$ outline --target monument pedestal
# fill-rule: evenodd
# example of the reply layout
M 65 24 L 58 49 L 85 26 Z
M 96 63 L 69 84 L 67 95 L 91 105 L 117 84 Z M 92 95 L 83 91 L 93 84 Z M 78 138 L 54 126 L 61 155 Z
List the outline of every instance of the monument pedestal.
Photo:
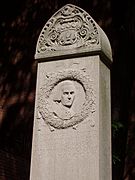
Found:
M 66 5 L 55 14 L 46 24 L 39 37 L 35 56 L 38 61 L 38 69 L 36 94 L 35 111 L 33 135 L 31 166 L 30 180 L 34 180 L 111 180 L 111 128 L 110 95 L 110 72 L 109 67 L 111 60 L 111 51 L 109 42 L 106 36 L 100 28 L 90 16 L 84 10 L 72 5 Z

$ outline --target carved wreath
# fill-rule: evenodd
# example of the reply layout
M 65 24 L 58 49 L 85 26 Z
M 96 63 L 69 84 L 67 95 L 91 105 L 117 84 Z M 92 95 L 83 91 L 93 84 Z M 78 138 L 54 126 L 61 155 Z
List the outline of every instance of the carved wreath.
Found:
M 65 71 L 60 71 L 56 73 L 54 73 L 46 74 L 46 83 L 40 88 L 40 92 L 38 101 L 39 101 L 38 109 L 41 116 L 48 125 L 58 129 L 63 129 L 76 125 L 85 119 L 90 113 L 94 113 L 95 111 L 95 98 L 93 85 L 92 81 L 89 76 L 84 72 L 81 70 L 63 70 Z M 60 119 L 59 117 L 54 116 L 54 114 L 47 108 L 49 103 L 49 98 L 53 89 L 56 85 L 65 80 L 70 80 L 75 81 L 81 84 L 84 90 L 85 94 L 85 100 L 82 106 L 82 108 L 80 112 L 79 113 L 75 113 L 74 116 L 67 120 Z

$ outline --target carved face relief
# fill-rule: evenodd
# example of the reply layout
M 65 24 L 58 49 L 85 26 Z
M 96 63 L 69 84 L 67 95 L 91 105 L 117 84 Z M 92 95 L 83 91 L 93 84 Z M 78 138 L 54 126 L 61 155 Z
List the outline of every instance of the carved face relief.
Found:
M 66 81 L 66 83 L 65 81 L 61 87 L 61 101 L 62 105 L 68 107 L 69 109 L 72 105 L 75 97 L 75 88 L 73 84 L 74 83 L 70 81 Z
M 76 90 L 75 83 L 77 87 L 78 86 L 82 86 L 77 83 L 77 82 L 69 80 L 64 80 L 56 85 L 52 91 L 52 92 L 50 96 L 51 110 L 54 116 L 54 118 L 58 118 L 62 120 L 62 121 L 66 120 L 70 120 L 77 112 L 75 108 L 74 103 L 76 104 L 76 101 L 75 96 L 77 92 Z M 83 88 L 80 90 L 83 91 Z M 52 104 L 51 102 L 52 100 Z
M 94 90 L 92 84 L 92 82 L 87 74 L 81 71 L 77 70 L 67 70 L 63 71 L 60 71 L 56 73 L 48 74 L 46 76 L 46 81 L 45 86 L 41 87 L 40 92 L 39 100 L 39 104 L 38 108 L 40 113 L 42 117 L 48 125 L 54 128 L 60 129 L 64 129 L 75 125 L 79 123 L 85 119 L 89 114 L 95 112 L 95 101 Z

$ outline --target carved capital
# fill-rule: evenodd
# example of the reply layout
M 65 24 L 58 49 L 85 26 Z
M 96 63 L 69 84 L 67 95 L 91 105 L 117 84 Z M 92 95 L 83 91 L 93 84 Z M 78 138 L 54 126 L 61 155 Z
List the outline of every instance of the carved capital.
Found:
M 73 48 L 88 47 L 95 46 L 99 44 L 99 39 L 98 30 L 95 23 L 88 13 L 76 6 L 68 4 L 62 8 L 56 13 L 52 16 L 50 20 L 46 23 L 40 34 L 38 41 L 36 50 L 36 54 L 38 54 L 50 51 L 68 50 Z

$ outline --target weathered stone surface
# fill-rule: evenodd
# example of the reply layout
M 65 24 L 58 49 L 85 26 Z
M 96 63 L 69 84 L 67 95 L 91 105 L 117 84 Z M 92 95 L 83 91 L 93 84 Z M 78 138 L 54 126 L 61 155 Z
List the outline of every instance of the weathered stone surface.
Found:
M 110 71 L 106 65 L 102 62 L 106 62 L 104 58 L 109 62 L 111 62 L 111 51 L 109 42 L 106 36 L 103 32 L 90 16 L 84 10 L 72 5 L 66 5 L 56 13 L 52 17 L 46 24 L 41 32 L 37 43 L 36 54 L 36 59 L 39 60 L 38 67 L 36 97 L 33 136 L 33 141 L 30 179 L 35 180 L 111 180 L 111 131 L 110 108 Z
M 46 52 L 51 51 L 58 51 L 69 50 L 74 48 L 87 47 L 97 47 L 99 44 L 99 40 L 98 29 L 93 19 L 86 12 L 79 8 L 70 4 L 65 6 L 52 16 L 50 20 L 48 21 L 41 32 L 41 33 L 39 37 L 36 51 L 36 55 Z
M 91 80 L 89 75 L 84 72 L 83 70 L 71 69 L 65 69 L 67 70 L 56 71 L 58 72 L 53 71 L 53 72 L 47 74 L 43 73 L 44 74 L 44 78 L 43 82 L 45 82 L 41 88 L 38 102 L 39 100 L 39 105 L 38 109 L 40 114 L 47 124 L 58 129 L 62 129 L 70 127 L 77 124 L 82 121 L 87 117 L 89 113 L 94 113 L 95 109 L 95 99 L 94 90 L 92 86 L 92 80 Z M 68 100 L 70 105 L 70 100 L 74 101 L 72 103 L 71 101 L 71 106 L 69 105 L 68 107 Z M 63 98 L 63 101 L 67 101 L 67 106 L 65 104 L 66 102 L 61 103 Z M 72 96 L 74 96 L 73 100 L 72 100 Z M 64 88 L 65 85 L 65 92 L 63 88 Z
M 64 55 L 68 56 L 75 55 L 80 56 L 80 54 L 94 54 L 101 53 L 107 57 L 108 59 L 109 57 L 109 64 L 112 59 L 111 49 L 110 44 L 107 37 L 103 31 L 88 13 L 76 6 L 69 4 L 67 4 L 67 5 L 63 7 L 50 18 L 43 28 L 39 36 L 37 44 L 35 58 L 39 60 L 40 59 L 45 59 L 49 57 L 59 57 Z

